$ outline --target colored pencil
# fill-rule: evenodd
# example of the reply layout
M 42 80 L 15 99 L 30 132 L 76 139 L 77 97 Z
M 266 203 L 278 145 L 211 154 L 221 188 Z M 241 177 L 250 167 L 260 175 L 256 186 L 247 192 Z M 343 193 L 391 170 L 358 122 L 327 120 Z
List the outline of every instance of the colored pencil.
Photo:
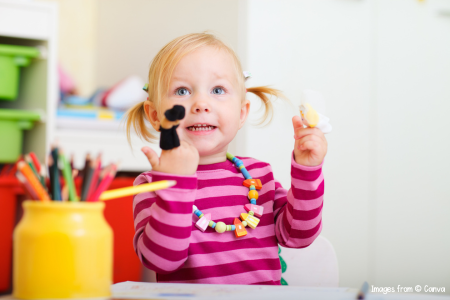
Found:
M 82 194 L 83 194 L 84 189 L 85 191 L 85 187 L 87 184 L 87 176 L 88 170 L 90 166 L 91 158 L 90 160 L 90 156 L 89 152 L 86 156 L 85 160 L 85 164 L 83 169 L 81 173 L 82 178 L 81 193 Z M 80 200 L 83 201 L 83 199 L 82 195 L 81 196 Z
M 367 282 L 365 281 L 362 286 L 360 290 L 357 295 L 357 296 L 356 300 L 357 299 L 361 300 L 366 298 L 368 292 L 369 286 Z
M 163 180 L 161 181 L 153 182 L 151 183 L 143 184 L 136 186 L 123 188 L 112 190 L 106 191 L 101 194 L 99 198 L 101 201 L 133 195 L 145 192 L 149 192 L 158 190 L 168 188 L 175 185 L 177 181 L 171 180 Z
M 37 157 L 34 152 L 30 152 L 29 155 L 33 162 L 36 168 L 36 170 L 39 174 L 41 170 L 41 165 Z
M 25 160 L 33 171 L 35 175 L 38 179 L 41 184 L 44 188 L 44 189 L 48 189 L 47 188 L 45 184 L 45 179 L 41 174 L 35 164 L 30 154 L 26 154 L 28 155 L 25 155 Z M 38 161 L 39 167 L 40 165 Z
M 90 183 L 91 183 L 95 167 L 96 166 L 95 161 L 93 161 L 91 160 L 88 167 L 87 171 L 83 179 L 83 183 L 81 195 L 81 201 L 87 201 L 88 192 L 90 187 Z
M 94 173 L 93 173 L 90 184 L 87 196 L 87 200 L 85 201 L 89 201 L 89 200 L 97 187 L 100 173 L 101 169 L 101 154 L 99 154 L 96 160 L 95 165 Z
M 50 198 L 48 194 L 34 174 L 30 167 L 23 161 L 18 161 L 17 166 L 18 170 L 22 173 L 31 186 L 34 191 L 35 191 L 37 195 L 39 200 L 44 201 L 50 201 Z
M 79 201 L 78 197 L 76 193 L 74 181 L 72 174 L 72 170 L 68 161 L 65 156 L 61 151 L 59 154 L 59 158 L 62 164 L 63 170 L 63 174 L 65 181 L 67 187 L 69 191 L 69 200 L 72 201 Z
M 39 200 L 39 199 L 36 193 L 33 189 L 30 184 L 23 175 L 19 172 L 17 172 L 16 175 L 17 179 L 22 183 L 25 188 L 26 193 L 27 191 L 27 196 L 30 197 L 30 200 Z
M 102 180 L 95 191 L 90 198 L 89 201 L 94 202 L 98 201 L 100 196 L 109 186 L 113 180 L 115 176 L 117 168 L 117 166 L 113 164 L 106 172 Z
M 51 155 L 53 162 L 53 167 L 51 171 L 53 175 L 52 178 L 53 181 L 51 185 L 52 187 L 52 196 L 53 200 L 61 201 L 62 199 L 60 183 L 59 169 L 58 164 L 59 151 L 57 147 L 53 147 L 52 152 L 51 150 Z
M 39 180 L 40 182 L 39 173 L 37 171 L 37 170 L 33 162 L 33 161 L 29 155 L 27 155 L 29 154 L 25 155 L 25 160 L 32 170 L 35 175 Z

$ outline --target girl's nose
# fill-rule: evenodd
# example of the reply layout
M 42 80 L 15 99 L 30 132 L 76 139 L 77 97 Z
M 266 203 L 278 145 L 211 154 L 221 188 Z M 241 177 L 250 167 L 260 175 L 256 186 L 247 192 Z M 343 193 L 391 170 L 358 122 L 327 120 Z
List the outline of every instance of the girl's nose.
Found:
M 192 107 L 192 113 L 210 112 L 211 110 L 209 106 L 206 102 L 202 101 L 197 101 Z

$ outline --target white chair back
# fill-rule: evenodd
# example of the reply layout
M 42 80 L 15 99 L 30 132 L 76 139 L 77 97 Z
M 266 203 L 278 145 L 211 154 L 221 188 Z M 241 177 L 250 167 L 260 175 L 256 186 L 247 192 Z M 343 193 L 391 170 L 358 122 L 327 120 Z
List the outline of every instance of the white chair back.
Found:
M 288 248 L 280 247 L 281 251 L 279 254 L 284 261 L 286 262 L 287 266 L 285 273 L 282 273 L 282 277 L 290 286 L 321 287 L 338 287 L 339 283 L 338 264 L 336 254 L 332 245 L 324 236 L 318 236 L 316 240 L 308 247 L 300 249 Z

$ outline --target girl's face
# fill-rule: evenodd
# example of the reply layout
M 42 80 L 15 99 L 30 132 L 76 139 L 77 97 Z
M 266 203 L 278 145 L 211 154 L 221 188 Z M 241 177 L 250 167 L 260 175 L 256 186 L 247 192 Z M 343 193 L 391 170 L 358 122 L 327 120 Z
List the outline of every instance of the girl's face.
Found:
M 199 152 L 200 157 L 210 157 L 225 155 L 229 144 L 243 125 L 248 115 L 250 104 L 248 100 L 242 101 L 242 91 L 239 86 L 232 58 L 226 51 L 209 46 L 205 46 L 198 49 L 182 58 L 174 70 L 166 97 L 162 102 L 162 111 L 172 108 L 174 104 L 184 105 L 187 114 L 176 131 L 181 139 L 195 146 Z

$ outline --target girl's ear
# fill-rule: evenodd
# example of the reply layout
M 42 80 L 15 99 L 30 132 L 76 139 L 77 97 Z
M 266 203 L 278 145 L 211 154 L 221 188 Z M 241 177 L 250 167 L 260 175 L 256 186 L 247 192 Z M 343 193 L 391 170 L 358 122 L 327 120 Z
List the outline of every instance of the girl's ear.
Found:
M 158 117 L 157 112 L 156 110 L 153 102 L 146 100 L 144 103 L 144 108 L 147 119 L 151 124 L 154 129 L 159 132 L 160 126 L 160 121 Z
M 243 125 L 244 125 L 249 113 L 250 109 L 250 102 L 249 100 L 245 100 L 241 107 L 240 116 L 239 130 L 240 129 L 241 129 Z

